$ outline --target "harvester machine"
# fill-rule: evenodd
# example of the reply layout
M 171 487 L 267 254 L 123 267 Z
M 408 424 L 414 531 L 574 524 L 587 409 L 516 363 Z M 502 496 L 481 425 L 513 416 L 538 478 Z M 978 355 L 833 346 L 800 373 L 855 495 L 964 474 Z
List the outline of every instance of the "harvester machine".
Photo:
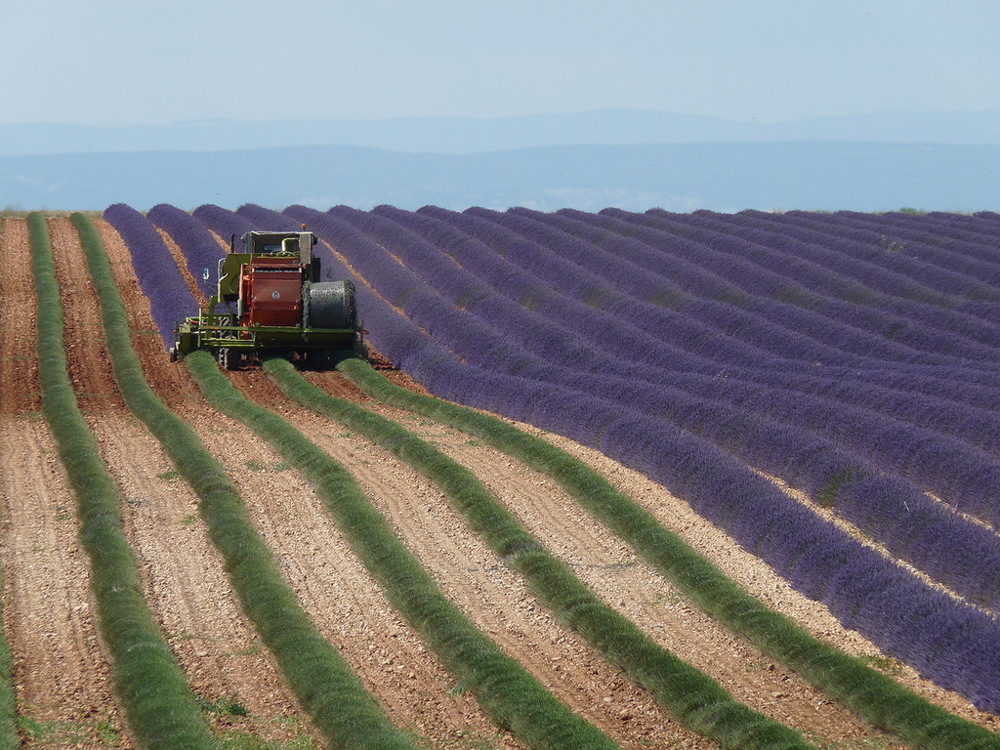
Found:
M 351 280 L 320 281 L 320 259 L 312 254 L 318 238 L 311 232 L 250 231 L 242 235 L 243 252 L 235 252 L 235 234 L 230 242 L 230 251 L 219 263 L 217 292 L 199 312 L 176 326 L 174 346 L 169 350 L 172 362 L 195 350 L 207 350 L 215 354 L 226 369 L 238 369 L 243 364 L 258 361 L 263 354 L 277 354 L 319 366 L 327 366 L 338 353 L 347 350 L 364 351 L 363 330 L 357 317 L 354 286 Z

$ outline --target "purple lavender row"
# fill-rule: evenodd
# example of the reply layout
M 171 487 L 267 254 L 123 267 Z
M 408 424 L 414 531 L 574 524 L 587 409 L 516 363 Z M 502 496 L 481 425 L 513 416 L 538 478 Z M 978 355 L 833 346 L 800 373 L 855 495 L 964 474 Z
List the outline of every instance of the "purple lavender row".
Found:
M 250 222 L 244 217 L 214 204 L 204 204 L 193 211 L 192 216 L 210 230 L 227 242 L 231 242 L 241 237 L 243 233 L 253 228 Z
M 835 234 L 845 226 L 852 228 L 859 240 L 860 250 L 864 251 L 866 244 L 890 256 L 882 260 L 909 265 L 912 260 L 919 260 L 937 267 L 958 272 L 972 278 L 995 286 L 1000 285 L 1000 266 L 997 255 L 1000 251 L 1000 228 L 983 219 L 953 214 L 942 214 L 923 216 L 900 214 L 871 215 L 853 212 L 838 212 L 834 214 L 814 214 L 807 212 L 790 212 L 784 216 L 786 223 Z
M 863 325 L 874 333 L 909 345 L 928 353 L 942 353 L 968 360 L 969 366 L 997 359 L 1000 332 L 982 319 L 947 309 L 945 305 L 955 304 L 954 298 L 923 290 L 923 298 L 933 300 L 935 304 L 908 299 L 885 292 L 874 284 L 887 276 L 870 266 L 854 267 L 857 278 L 848 277 L 843 269 L 835 271 L 817 264 L 814 258 L 837 248 L 834 241 L 822 248 L 771 232 L 762 233 L 750 226 L 736 234 L 731 227 L 720 229 L 718 221 L 704 213 L 681 218 L 656 210 L 635 219 L 654 228 L 663 229 L 679 222 L 689 227 L 704 248 L 696 260 L 716 269 L 724 269 L 732 277 L 731 265 L 737 261 L 755 266 L 759 273 L 767 273 L 766 269 L 781 269 L 781 276 L 798 282 L 805 287 L 833 297 L 839 303 L 835 317 L 855 325 Z M 822 311 L 832 309 L 827 302 Z
M 790 352 L 809 363 L 806 369 L 815 371 L 815 365 L 858 368 L 871 366 L 874 358 L 879 368 L 919 361 L 950 364 L 952 359 L 941 356 L 933 358 L 913 349 L 859 330 L 793 305 L 762 302 L 735 287 L 726 293 L 727 302 L 694 297 L 674 303 L 678 310 L 721 331 L 732 331 L 746 342 L 766 341 L 770 352 L 787 358 Z M 539 218 L 540 214 L 519 210 L 512 210 L 502 214 L 481 209 L 469 209 L 468 213 L 494 222 L 550 249 L 577 267 L 595 275 L 606 284 L 614 283 L 624 291 L 631 290 L 632 296 L 648 294 L 644 288 L 653 283 L 664 283 L 666 276 L 643 273 L 642 268 L 581 240 Z M 633 325 L 645 325 L 647 320 L 656 320 L 656 312 L 647 305 L 626 312 L 620 305 L 615 309 L 618 315 L 628 315 Z M 663 272 L 663 254 L 659 252 L 659 258 L 650 260 Z
M 808 286 L 802 283 L 803 264 L 793 259 L 772 259 L 770 267 L 751 261 L 755 245 L 739 238 L 688 226 L 675 226 L 658 214 L 657 218 L 606 209 L 593 219 L 597 226 L 641 241 L 666 256 L 681 255 L 687 260 L 726 279 L 750 295 L 788 303 L 819 314 L 830 320 L 862 330 L 883 340 L 906 345 L 922 352 L 917 362 L 943 354 L 954 354 L 956 348 L 961 349 L 964 339 L 951 331 L 932 330 L 928 335 L 918 336 L 925 329 L 916 327 L 912 319 L 878 307 L 892 304 L 893 300 L 855 282 L 848 283 L 818 268 L 806 268 Z M 968 345 L 983 351 L 983 346 L 973 340 L 966 346 L 964 367 L 978 367 L 981 361 L 968 350 Z M 983 326 L 978 320 L 972 327 L 972 335 Z M 833 326 L 830 334 L 837 335 L 839 331 Z M 827 294 L 841 294 L 846 300 Z M 994 330 L 988 329 L 990 339 Z M 675 232 L 682 232 L 680 239 Z
M 953 214 L 934 214 L 927 216 L 896 214 L 872 217 L 852 212 L 838 212 L 833 223 L 798 211 L 790 220 L 801 222 L 807 226 L 835 232 L 838 223 L 848 221 L 854 227 L 863 227 L 879 234 L 879 243 L 894 249 L 893 256 L 916 257 L 947 269 L 960 271 L 978 281 L 1000 286 L 1000 227 L 982 217 L 970 217 Z M 992 322 L 997 320 L 997 302 L 972 298 L 960 305 L 963 311 Z M 929 284 L 937 275 L 932 272 L 926 277 Z
M 858 280 L 868 279 L 874 271 L 879 275 L 872 283 L 877 288 L 888 291 L 890 283 L 895 289 L 894 294 L 919 301 L 928 296 L 935 303 L 962 310 L 969 300 L 1000 303 L 1000 265 L 979 263 L 966 272 L 957 265 L 970 266 L 949 253 L 936 253 L 943 256 L 932 263 L 933 250 L 925 245 L 911 241 L 901 242 L 888 236 L 884 227 L 876 232 L 867 224 L 842 215 L 836 223 L 826 224 L 805 220 L 798 216 L 784 217 L 756 212 L 737 215 L 720 215 L 718 220 L 733 227 L 741 233 L 749 226 L 801 242 L 808 248 L 822 248 L 825 252 L 814 252 L 810 260 L 833 271 L 845 273 Z
M 793 375 L 788 368 L 772 367 L 749 373 L 742 362 L 734 362 L 726 382 L 735 383 L 737 378 L 773 388 L 790 388 L 806 394 L 828 398 L 834 390 L 838 404 L 846 400 L 852 405 L 959 438 L 979 448 L 1000 453 L 1000 417 L 951 401 L 906 393 L 895 392 L 866 383 L 847 382 L 838 368 L 823 367 L 822 372 L 830 372 L 832 377 L 821 377 L 813 374 Z M 616 282 L 616 288 L 641 296 L 647 287 L 644 281 L 650 276 L 624 256 L 625 238 L 614 246 L 623 251 L 617 255 L 606 252 L 594 243 L 607 238 L 606 232 L 565 216 L 546 215 L 543 220 L 534 212 L 518 209 L 508 212 L 518 214 L 521 220 L 502 222 L 530 239 L 538 240 L 548 249 L 611 282 Z M 698 317 L 712 302 L 699 304 L 677 304 L 677 308 Z M 406 212 L 395 211 L 391 216 L 415 229 L 416 217 L 408 220 Z M 539 265 L 549 262 L 543 254 L 536 257 Z M 615 304 L 615 314 L 624 314 L 624 306 Z M 562 237 L 574 237 L 573 243 L 563 242 Z M 500 277 L 509 277 L 509 271 L 499 271 Z M 430 237 L 432 230 L 423 231 L 423 236 Z M 996 393 L 990 392 L 990 396 L 996 400 Z M 604 294 L 601 299 L 609 299 L 610 295 Z
M 762 303 L 739 288 L 700 270 L 683 259 L 670 258 L 673 270 L 679 267 L 689 281 L 689 291 L 666 287 L 671 308 L 688 318 L 702 322 L 722 334 L 734 336 L 745 343 L 765 348 L 773 356 L 803 360 L 796 370 L 803 372 L 815 371 L 817 363 L 827 367 L 871 367 L 870 360 L 877 357 L 884 367 L 889 363 L 905 363 L 919 355 L 911 349 L 881 340 L 850 327 L 790 305 Z M 504 214 L 482 209 L 469 209 L 466 213 L 495 223 L 549 249 L 560 257 L 561 269 L 571 264 L 569 273 L 587 273 L 606 286 L 628 295 L 630 304 L 614 304 L 614 313 L 631 324 L 659 334 L 670 330 L 668 321 L 663 320 L 662 307 L 639 300 L 656 300 L 671 277 L 664 273 L 650 274 L 617 253 L 608 252 L 539 218 L 539 214 L 522 210 L 512 210 Z M 707 279 L 708 297 L 695 281 L 699 275 Z M 510 234 L 503 244 L 510 242 Z
M 742 256 L 752 256 L 755 263 L 791 263 L 788 274 L 816 288 L 831 286 L 845 290 L 846 300 L 859 293 L 875 299 L 862 299 L 860 304 L 877 306 L 883 314 L 890 313 L 903 319 L 909 325 L 888 329 L 894 335 L 908 341 L 915 339 L 922 330 L 935 329 L 958 340 L 958 336 L 973 339 L 993 348 L 1000 337 L 995 327 L 981 315 L 979 305 L 956 296 L 937 292 L 906 278 L 879 268 L 873 264 L 851 259 L 843 250 L 851 246 L 851 241 L 839 235 L 828 237 L 821 245 L 802 241 L 781 232 L 762 230 L 752 224 L 737 231 L 725 226 L 711 211 L 694 218 L 684 218 L 679 220 L 700 228 L 702 241 L 721 247 L 727 245 L 726 252 L 731 253 L 734 239 L 743 241 L 737 245 Z M 659 211 L 646 213 L 673 221 L 675 217 Z M 823 265 L 839 255 L 835 266 Z
M 674 253 L 675 233 L 680 232 L 696 250 L 691 259 L 756 294 L 792 302 L 886 338 L 893 339 L 930 353 L 940 352 L 963 355 L 975 364 L 983 350 L 982 343 L 989 345 L 996 336 L 995 331 L 976 318 L 956 314 L 932 305 L 923 305 L 882 293 L 864 284 L 800 259 L 786 249 L 795 242 L 785 238 L 771 238 L 771 245 L 752 242 L 750 229 L 744 237 L 710 228 L 706 216 L 697 216 L 698 224 L 661 211 L 633 214 L 615 209 L 605 209 L 602 213 L 646 230 L 643 239 L 662 251 Z M 988 340 L 980 343 L 978 352 L 968 350 L 976 345 L 966 341 L 985 334 Z M 921 314 L 937 327 L 930 329 L 916 318 Z
M 578 295 L 589 307 L 611 309 L 623 320 L 613 336 L 627 342 L 636 338 L 639 330 L 658 338 L 661 346 L 671 344 L 673 351 L 664 350 L 658 364 L 674 368 L 697 369 L 704 371 L 710 361 L 730 367 L 737 363 L 742 367 L 779 367 L 784 371 L 815 372 L 817 359 L 832 356 L 819 350 L 810 339 L 796 338 L 804 355 L 800 363 L 781 355 L 782 346 L 785 352 L 797 351 L 789 346 L 789 331 L 770 325 L 757 325 L 751 329 L 760 339 L 726 337 L 720 328 L 745 329 L 749 324 L 731 304 L 710 306 L 716 313 L 710 321 L 691 315 L 675 293 L 671 309 L 648 303 L 613 287 L 604 274 L 591 273 L 589 279 L 579 280 L 581 269 L 549 253 L 539 254 L 539 243 L 509 233 L 507 221 L 492 222 L 494 212 L 471 209 L 461 215 L 451 214 L 453 223 L 464 231 L 489 244 L 518 267 L 531 270 L 539 275 L 541 285 L 572 293 L 578 285 L 582 291 Z M 678 351 L 700 356 L 704 361 L 698 365 L 678 358 Z M 836 361 L 862 366 L 865 360 L 838 354 Z M 419 211 L 441 218 L 450 215 L 441 209 L 428 207 Z M 918 356 L 913 352 L 898 350 L 899 358 Z M 608 273 L 616 263 L 612 257 L 607 262 Z M 879 343 L 869 336 L 868 348 Z M 606 321 L 596 330 L 610 330 Z M 939 358 L 940 363 L 950 363 L 949 359 Z M 572 317 L 573 321 L 582 322 L 582 318 Z M 648 279 L 649 274 L 636 273 Z
M 975 568 L 983 554 L 999 560 L 998 537 L 981 527 L 954 516 L 906 482 L 891 480 L 892 492 L 880 484 L 884 509 L 868 496 L 871 479 L 883 473 L 878 468 L 835 447 L 837 437 L 855 452 L 864 451 L 872 461 L 885 456 L 882 441 L 888 436 L 900 447 L 891 462 L 938 490 L 949 489 L 964 512 L 976 511 L 1000 522 L 1000 510 L 988 502 L 1000 487 L 1000 464 L 990 456 L 974 454 L 957 442 L 890 420 L 878 420 L 862 410 L 845 409 L 843 405 L 696 375 L 672 373 L 661 379 L 691 392 L 609 375 L 615 361 L 609 358 L 604 372 L 586 373 L 559 367 L 559 356 L 548 358 L 553 365 L 544 370 L 518 363 L 519 371 L 628 405 L 637 403 L 680 426 L 712 439 L 743 457 L 748 462 L 816 495 L 828 494 L 827 503 L 876 538 L 885 539 L 894 552 L 979 603 L 999 604 L 996 576 Z M 464 272 L 456 266 L 433 262 L 439 251 L 416 234 L 409 235 L 352 209 L 332 212 L 372 237 L 441 294 L 478 315 L 489 293 L 475 280 L 455 281 Z M 452 252 L 461 266 L 490 255 L 489 248 L 442 231 L 433 232 L 433 219 L 388 209 L 378 209 L 373 213 L 393 219 L 401 228 L 422 226 Z M 530 349 L 537 330 L 554 331 L 560 321 L 547 316 L 542 324 L 528 320 L 509 304 L 505 309 L 496 304 L 493 324 L 497 333 Z M 951 540 L 942 553 L 933 552 L 930 568 L 925 560 L 929 536 L 937 535 L 925 521 L 936 517 L 940 533 Z M 914 451 L 924 453 L 935 449 L 944 460 L 934 465 L 907 461 Z M 773 412 L 791 412 L 790 427 L 773 420 Z M 900 526 L 919 518 L 923 532 L 903 531 Z M 816 425 L 829 424 L 827 441 L 816 437 Z M 502 268 L 502 278 L 517 278 L 518 268 Z M 964 549 L 956 549 L 962 539 L 981 540 Z M 945 457 L 961 468 L 942 471 Z M 834 427 L 841 424 L 852 425 L 843 435 Z M 469 290 L 474 290 L 478 302 L 471 304 Z M 774 402 L 771 411 L 760 405 Z M 711 402 L 697 397 L 710 394 Z M 977 477 L 970 488 L 969 476 Z
M 739 228 L 749 226 L 776 231 L 804 242 L 828 247 L 835 238 L 837 251 L 825 256 L 815 256 L 815 261 L 829 268 L 851 270 L 843 265 L 841 256 L 864 264 L 865 271 L 875 267 L 886 282 L 900 287 L 900 296 L 921 296 L 921 287 L 943 294 L 960 298 L 981 297 L 997 301 L 1000 296 L 992 279 L 986 284 L 980 273 L 969 273 L 955 266 L 963 261 L 961 257 L 921 241 L 911 240 L 908 246 L 900 241 L 890 222 L 884 220 L 872 222 L 847 214 L 838 215 L 833 221 L 818 221 L 800 213 L 787 216 L 750 211 L 737 215 L 719 215 L 718 221 Z M 991 264 L 968 264 L 964 264 L 992 274 L 1000 269 Z
M 921 282 L 930 287 L 938 287 L 939 280 L 951 278 L 954 272 L 960 272 L 974 284 L 989 286 L 986 290 L 979 286 L 956 306 L 957 310 L 993 323 L 997 321 L 997 288 L 1000 284 L 1000 228 L 994 227 L 990 235 L 991 222 L 957 215 L 926 216 L 908 216 L 902 215 L 869 217 L 851 212 L 843 212 L 831 221 L 808 217 L 802 211 L 788 220 L 820 231 L 837 232 L 842 224 L 848 226 L 856 237 L 868 231 L 870 243 L 889 250 L 876 257 L 884 264 L 891 264 L 902 271 L 921 263 L 930 265 L 922 275 Z M 955 221 L 964 218 L 975 220 L 977 232 L 970 231 L 967 225 L 953 226 Z M 910 219 L 918 221 L 900 224 Z
M 1000 449 L 995 439 L 1000 417 L 986 414 L 974 405 L 1000 406 L 1000 400 L 992 389 L 977 395 L 972 406 L 905 390 L 897 391 L 868 382 L 852 383 L 850 370 L 825 364 L 805 374 L 794 374 L 786 368 L 749 372 L 741 366 L 729 370 L 730 375 L 771 386 L 790 388 L 814 395 L 826 395 L 925 427 L 954 435 L 988 451 Z M 657 264 L 659 254 L 647 245 L 600 228 L 587 220 L 592 214 L 565 211 L 554 214 L 541 214 L 524 208 L 510 211 L 551 229 L 547 232 L 525 233 L 530 238 L 545 237 L 545 246 L 583 268 L 599 274 L 618 289 L 640 299 L 649 298 L 660 287 L 655 275 L 647 272 L 646 266 Z M 732 300 L 717 303 L 712 299 L 689 303 L 687 291 L 679 290 L 671 294 L 674 308 L 695 316 L 701 315 L 708 305 L 737 305 L 742 309 L 760 311 L 760 317 L 778 326 L 814 315 L 798 307 L 738 295 L 740 291 L 713 284 L 710 288 L 712 294 Z M 688 277 L 697 277 L 697 269 L 688 269 L 685 260 L 669 267 Z M 871 351 L 870 335 L 857 332 L 858 345 Z M 556 231 L 575 239 L 573 243 L 562 242 Z M 954 384 L 948 386 L 950 396 L 954 394 Z M 884 360 L 877 360 L 877 366 L 884 368 Z M 813 361 L 826 362 L 819 355 Z M 840 363 L 851 361 L 842 355 Z M 821 330 L 826 327 L 820 322 L 817 327 Z M 817 315 L 820 321 L 830 321 Z M 803 346 L 804 351 L 816 352 Z
M 932 259 L 939 253 L 950 263 L 971 262 L 973 268 L 978 265 L 997 265 L 992 253 L 1000 249 L 999 226 L 985 218 L 951 213 L 932 213 L 920 215 L 896 212 L 869 214 L 852 211 L 842 211 L 826 214 L 818 214 L 806 211 L 791 211 L 784 215 L 789 220 L 807 226 L 829 229 L 842 225 L 869 230 L 875 236 L 890 239 L 909 239 L 915 242 L 916 256 Z
M 216 291 L 217 269 L 219 260 L 223 258 L 226 253 L 209 230 L 189 213 L 168 204 L 159 204 L 150 209 L 147 214 L 148 218 L 169 235 L 177 243 L 185 257 L 188 269 L 206 298 L 211 297 Z
M 734 237 L 750 244 L 745 249 L 758 263 L 768 264 L 776 260 L 786 261 L 790 258 L 795 260 L 794 270 L 800 279 L 811 288 L 824 289 L 834 297 L 853 292 L 857 284 L 888 298 L 913 299 L 946 305 L 949 301 L 948 295 L 934 293 L 870 262 L 852 257 L 849 251 L 854 242 L 849 229 L 820 238 L 822 242 L 816 242 L 814 238 L 800 239 L 793 230 L 785 233 L 776 230 L 773 219 L 759 213 L 745 213 L 734 215 L 703 211 L 696 215 L 681 215 L 655 210 L 645 214 L 653 220 L 660 219 L 681 223 L 699 230 L 699 238 L 706 243 L 731 252 L 725 241 Z
M 940 223 L 934 219 L 922 222 L 919 231 L 902 232 L 894 227 L 897 221 L 884 217 L 870 217 L 852 212 L 841 212 L 831 219 L 812 216 L 800 212 L 783 218 L 776 230 L 780 233 L 806 239 L 811 238 L 823 244 L 837 243 L 837 250 L 899 274 L 899 278 L 910 281 L 909 287 L 915 297 L 928 292 L 946 294 L 948 298 L 939 305 L 926 306 L 919 322 L 947 330 L 970 332 L 961 322 L 970 318 L 979 319 L 996 330 L 1000 300 L 1000 265 L 997 260 L 999 238 L 979 232 L 975 243 L 963 242 L 944 233 L 948 227 L 933 230 L 940 234 L 931 235 L 927 230 Z M 979 251 L 988 245 L 992 246 L 992 257 Z M 980 337 L 986 343 L 996 343 Z M 829 256 L 836 262 L 835 253 Z
M 525 420 L 593 446 L 656 479 L 687 500 L 703 515 L 728 530 L 742 545 L 766 560 L 803 592 L 826 603 L 845 624 L 865 634 L 888 652 L 910 663 L 942 685 L 966 695 L 984 710 L 1000 710 L 1000 626 L 990 617 L 931 588 L 808 511 L 731 456 L 690 433 L 656 419 L 575 390 L 461 364 L 428 337 L 462 340 L 469 316 L 455 309 L 386 255 L 380 247 L 344 221 L 301 207 L 290 207 L 285 213 L 308 224 L 322 237 L 334 244 L 390 304 L 404 308 L 419 326 L 388 333 L 400 343 L 399 360 L 438 395 Z M 395 359 L 394 344 L 386 342 L 384 351 Z M 377 296 L 370 303 L 384 306 Z M 474 336 L 466 348 L 475 349 Z
M 285 214 L 265 208 L 256 204 L 243 204 L 237 209 L 236 213 L 239 218 L 248 221 L 253 228 L 259 230 L 294 231 L 300 230 L 301 226 Z
M 144 293 L 150 300 L 152 316 L 167 347 L 173 346 L 175 325 L 197 309 L 197 303 L 178 270 L 176 262 L 163 239 L 149 219 L 127 205 L 119 203 L 109 206 L 104 213 L 104 217 L 118 232 L 129 248 L 137 278 Z
M 428 273 L 436 273 L 435 288 L 459 300 L 467 310 L 486 300 L 493 304 L 500 302 L 484 283 L 504 283 L 509 302 L 495 313 L 515 329 L 527 314 L 526 308 L 547 309 L 551 307 L 570 308 L 563 316 L 568 322 L 572 335 L 555 331 L 539 331 L 524 342 L 530 351 L 557 353 L 563 362 L 569 357 L 586 369 L 601 369 L 619 361 L 635 363 L 638 374 L 644 366 L 647 378 L 659 379 L 662 367 L 695 367 L 710 371 L 717 370 L 721 361 L 736 358 L 763 365 L 774 360 L 767 353 L 732 342 L 716 342 L 709 354 L 718 360 L 698 359 L 691 352 L 643 331 L 633 329 L 595 306 L 574 302 L 557 293 L 548 279 L 538 279 L 509 264 L 480 268 L 484 281 L 478 281 L 453 263 L 434 246 L 427 243 L 413 243 L 402 238 L 394 243 L 404 262 L 414 269 L 426 263 Z M 381 221 L 376 213 L 369 214 L 339 206 L 329 213 L 355 224 L 364 231 L 392 232 L 397 223 Z M 691 339 L 704 340 L 712 335 L 712 329 L 690 323 L 687 317 L 665 311 L 666 318 L 660 321 L 680 339 L 686 334 Z M 590 342 L 583 345 L 588 352 L 593 347 L 597 353 L 584 364 L 567 349 L 567 344 L 577 337 L 590 338 Z M 463 263 L 476 264 L 491 260 L 491 253 L 462 253 Z M 577 292 L 586 299 L 595 287 L 586 286 Z M 528 248 L 526 263 L 534 255 L 533 248 Z M 621 295 L 620 303 L 631 301 Z M 563 279 L 572 281 L 572 277 L 564 274 Z M 393 242 L 392 236 L 385 236 L 386 241 Z
M 866 384 L 879 384 L 887 388 L 910 394 L 921 394 L 954 401 L 966 405 L 997 410 L 1000 406 L 996 379 L 992 373 L 986 373 L 913 365 L 903 371 L 884 368 L 859 372 L 842 368 L 833 371 L 840 382 L 855 381 Z M 697 257 L 702 250 L 698 244 L 672 235 L 665 239 L 663 232 L 621 220 L 620 212 L 593 214 L 561 211 L 577 221 L 630 240 L 630 244 L 611 247 L 622 252 L 629 252 L 629 259 L 639 265 L 649 274 L 656 274 L 666 267 L 672 275 L 678 270 L 674 263 L 679 259 L 675 255 L 655 249 L 661 243 L 670 242 L 676 251 L 687 257 Z M 763 281 L 753 290 L 760 299 L 774 298 L 794 300 L 799 307 L 826 305 L 831 320 L 837 320 L 836 314 L 849 306 L 829 300 L 820 302 L 811 291 L 790 282 L 777 274 L 762 275 L 753 267 L 736 259 L 731 264 L 737 267 L 739 281 L 752 284 Z M 648 251 L 635 255 L 637 247 Z M 657 264 L 656 255 L 663 258 L 662 264 Z M 831 371 L 825 368 L 820 372 Z

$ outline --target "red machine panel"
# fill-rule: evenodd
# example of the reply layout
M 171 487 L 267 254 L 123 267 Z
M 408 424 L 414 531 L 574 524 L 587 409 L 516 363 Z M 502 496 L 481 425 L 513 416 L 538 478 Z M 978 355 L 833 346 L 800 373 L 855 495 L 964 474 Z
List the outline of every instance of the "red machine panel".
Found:
M 303 280 L 301 270 L 297 268 L 287 270 L 254 265 L 244 267 L 242 297 L 244 304 L 242 324 L 270 326 L 301 326 L 303 310 L 302 293 Z

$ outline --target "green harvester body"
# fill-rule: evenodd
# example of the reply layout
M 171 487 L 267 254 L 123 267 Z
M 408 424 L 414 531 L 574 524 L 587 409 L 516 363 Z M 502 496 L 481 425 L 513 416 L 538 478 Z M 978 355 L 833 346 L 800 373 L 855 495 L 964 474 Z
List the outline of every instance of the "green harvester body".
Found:
M 363 329 L 357 317 L 353 283 L 349 280 L 320 282 L 320 261 L 311 253 L 317 237 L 310 232 L 254 232 L 246 232 L 241 238 L 245 252 L 234 252 L 235 236 L 231 242 L 230 251 L 219 263 L 217 292 L 199 312 L 176 326 L 174 345 L 170 351 L 172 361 L 198 349 L 212 351 L 228 369 L 234 369 L 267 353 L 281 354 L 294 359 L 329 360 L 344 350 L 363 351 Z

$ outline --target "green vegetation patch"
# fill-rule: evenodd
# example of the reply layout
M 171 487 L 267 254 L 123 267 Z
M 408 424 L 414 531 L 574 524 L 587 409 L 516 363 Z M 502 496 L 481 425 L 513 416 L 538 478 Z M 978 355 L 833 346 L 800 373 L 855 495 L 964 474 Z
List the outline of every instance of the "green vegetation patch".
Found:
M 121 733 L 108 719 L 94 719 L 82 721 L 61 720 L 55 721 L 40 721 L 27 716 L 22 716 L 18 723 L 25 739 L 29 741 L 31 747 L 48 748 L 82 747 L 98 749 L 103 748 L 120 748 L 123 740 Z M 21 746 L 17 743 L 11 747 Z
M 17 731 L 17 701 L 14 686 L 14 666 L 12 652 L 3 627 L 4 615 L 2 598 L 0 598 L 0 750 L 12 750 L 20 745 L 19 737 Z M 3 570 L 0 566 L 0 591 L 4 590 Z

